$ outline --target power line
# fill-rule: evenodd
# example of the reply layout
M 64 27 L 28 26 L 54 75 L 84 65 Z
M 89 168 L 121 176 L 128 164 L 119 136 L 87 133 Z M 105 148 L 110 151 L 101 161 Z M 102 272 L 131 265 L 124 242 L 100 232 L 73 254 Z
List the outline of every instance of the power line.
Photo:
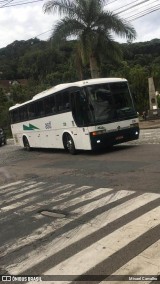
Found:
M 116 11 L 117 11 L 123 8 L 124 7 L 126 7 L 140 0 L 134 0 L 136 1 L 132 1 L 132 3 L 127 4 L 124 6 L 122 6 L 116 9 L 113 10 Z
M 156 0 L 147 4 L 148 5 L 144 5 L 143 4 L 151 0 L 145 0 L 144 2 L 144 0 L 136 4 L 133 3 L 135 3 L 139 1 L 140 0 L 134 0 L 136 1 L 132 1 L 132 3 L 127 4 L 124 6 L 122 6 L 116 9 L 116 10 L 114 8 L 114 14 L 117 15 L 118 15 L 125 12 L 129 13 L 133 13 L 135 11 L 131 11 L 134 9 L 132 8 L 135 8 L 140 5 L 142 5 L 144 6 L 143 7 L 143 8 L 160 0 Z M 138 13 L 130 15 L 129 14 L 127 18 L 125 19 L 131 21 L 132 21 L 151 13 L 156 11 L 160 8 L 157 8 L 157 6 L 152 6 L 151 8 L 150 6 L 148 10 L 143 10 Z M 108 3 L 112 3 L 118 0 L 114 0 L 114 1 Z M 121 11 L 118 10 L 120 10 L 124 8 L 125 6 L 125 9 Z M 115 13 L 115 11 L 119 11 L 120 12 Z M 129 6 L 127 9 L 126 6 Z M 132 5 L 133 4 L 135 5 Z
M 153 7 L 142 11 L 139 13 L 137 13 L 126 18 L 126 20 L 133 21 L 140 18 L 145 16 L 146 15 L 156 11 L 160 9 L 160 5 L 156 5 L 158 6 L 153 6 Z M 45 34 L 54 30 L 55 29 L 50 29 L 52 30 L 49 30 L 38 35 L 37 35 L 34 37 L 32 38 L 35 38 Z M 132 20 L 132 17 L 136 17 L 134 18 Z M 157 0 L 153 2 L 159 1 Z M 152 9 L 154 10 L 149 10 Z
M 36 0 L 27 2 L 23 2 L 25 0 L 20 1 L 22 2 L 17 2 L 15 4 L 7 5 L 11 2 L 15 0 L 12 0 L 7 3 L 4 4 L 6 5 L 2 5 L 0 8 L 7 7 L 17 6 L 27 4 L 38 2 L 44 1 L 42 0 Z M 132 8 L 137 6 L 147 1 L 151 1 L 149 0 L 143 0 L 143 1 L 134 5 L 133 5 L 130 7 L 124 10 L 117 13 L 115 14 L 119 14 L 130 9 L 132 9 Z M 138 1 L 139 0 L 135 0 L 137 1 L 134 1 L 131 3 L 121 7 L 115 10 L 123 9 L 122 8 L 130 5 Z M 117 1 L 119 0 L 115 0 L 110 2 L 107 4 L 112 4 L 112 3 Z M 6 0 L 4 1 L 5 3 L 6 1 Z M 1 1 L 3 2 L 3 0 Z
M 155 5 L 153 6 L 148 8 L 148 9 L 140 11 L 141 12 L 134 14 L 130 15 L 125 19 L 130 21 L 135 20 L 146 15 L 156 11 L 159 10 L 159 5 Z M 126 10 L 125 8 L 124 10 L 117 13 L 114 15 L 119 15 L 120 13 L 127 12 L 127 11 L 130 12 L 129 9 L 130 10 L 131 10 L 136 7 L 149 1 L 151 0 L 145 0 L 144 2 L 144 0 L 139 3 L 135 4 L 130 7 L 129 6 Z M 117 10 L 123 9 L 122 8 L 130 5 L 138 1 L 138 0 L 134 1 L 133 2 L 121 7 L 116 9 Z M 147 4 L 148 5 L 143 5 L 143 8 L 158 1 L 160 0 L 156 0 L 152 2 Z M 132 12 L 130 13 L 133 13 L 133 10 Z
M 6 5 L 12 2 L 13 2 L 13 0 L 9 0 L 9 1 L 1 6 L 0 7 L 1 8 L 6 7 Z
M 133 21 L 140 18 L 145 16 L 146 15 L 156 11 L 160 9 L 160 5 L 155 6 L 151 7 L 148 9 L 142 11 L 138 13 L 131 15 L 126 18 L 126 20 Z M 22 5 L 31 3 L 40 2 L 44 0 L 33 0 L 35 1 L 25 2 L 19 2 L 12 5 L 6 5 L 10 3 L 6 3 L 5 6 L 5 8 L 8 7 Z M 141 1 L 141 2 L 131 6 L 126 9 L 115 14 L 117 15 L 123 12 L 125 12 L 142 4 L 145 2 L 151 1 L 149 0 L 144 0 L 146 1 Z M 46 31 L 40 34 L 39 34 L 32 38 L 33 39 L 40 36 L 52 31 L 54 30 L 52 29 L 47 31 Z M 121 7 L 115 10 L 119 10 L 123 8 L 137 2 L 139 0 L 136 0 L 131 3 Z M 107 4 L 113 4 L 111 3 L 118 1 L 116 0 L 110 2 Z M 156 0 L 151 3 L 151 4 L 157 1 L 159 1 L 160 0 Z M 4 6 L 1 6 L 0 8 L 3 8 Z M 9 1 L 11 2 L 14 0 Z M 5 0 L 4 2 L 6 2 Z
M 159 3 L 159 0 L 156 0 L 152 2 L 145 5 L 144 4 L 142 8 L 148 7 L 148 9 L 151 9 L 157 7 L 156 5 L 150 6 L 150 4 L 152 4 L 158 1 Z M 127 11 L 126 10 L 127 14 L 130 13 L 132 13 L 132 15 L 127 15 L 129 16 L 126 18 L 132 17 L 133 16 L 133 12 L 135 11 Z M 135 12 L 138 14 L 146 11 L 147 10 L 142 10 L 139 12 Z M 132 3 L 134 3 L 133 1 Z M 117 14 L 119 14 L 118 12 Z M 126 17 L 126 13 L 125 15 Z
M 149 0 L 144 0 L 139 3 L 135 4 L 130 7 L 123 10 L 115 14 L 115 15 L 120 14 L 127 11 L 140 5 L 146 2 L 151 1 Z
M 132 21 L 144 16 L 156 11 L 160 9 L 160 4 L 157 5 L 148 9 L 144 10 L 140 12 L 130 16 L 127 18 L 125 19 L 131 21 Z
M 110 4 L 114 3 L 115 2 L 119 0 L 114 0 L 109 2 L 108 1 L 107 5 Z
M 1 5 L 6 4 L 10 4 L 7 2 L 9 1 L 10 2 L 14 1 L 14 4 L 18 4 L 22 2 L 24 2 L 24 0 L 19 0 L 21 1 L 16 2 L 13 0 L 12 1 L 6 0 L 2 0 L 1 2 L 0 0 L 0 5 L 3 4 Z M 29 0 L 25 0 L 27 1 Z M 7 5 L 9 6 L 11 5 Z
M 146 16 L 146 15 L 156 11 L 160 9 L 160 5 L 159 4 L 158 8 L 155 9 L 150 11 L 146 10 L 142 12 L 145 14 L 143 14 L 138 16 L 138 15 L 139 14 L 141 13 L 136 14 L 132 16 L 136 16 L 137 15 L 137 17 L 136 17 L 132 19 L 128 19 L 131 17 L 127 18 L 126 19 L 126 20 L 133 21 L 142 17 Z M 50 29 L 52 30 L 49 30 L 38 35 L 37 35 L 34 37 L 32 38 L 35 38 L 47 33 L 52 31 L 55 29 Z M 147 11 L 146 13 L 143 12 Z
M 38 2 L 44 1 L 42 0 L 36 0 L 34 1 L 27 2 L 19 3 L 15 4 L 6 6 L 5 7 L 5 8 L 9 7 L 22 5 L 27 4 Z M 3 8 L 4 6 L 1 6 L 0 8 Z M 14 0 L 12 0 L 12 1 L 13 1 Z
M 49 32 L 53 31 L 53 29 L 49 30 L 38 35 L 37 35 L 34 37 L 32 39 L 40 36 Z
M 18 1 L 14 0 L 13 1 L 15 2 L 10 5 L 20 4 L 27 3 L 34 1 L 35 0 L 16 0 Z M 10 6 L 9 4 L 8 6 Z
M 7 1 L 8 0 L 4 0 L 0 1 L 0 3 L 3 3 Z

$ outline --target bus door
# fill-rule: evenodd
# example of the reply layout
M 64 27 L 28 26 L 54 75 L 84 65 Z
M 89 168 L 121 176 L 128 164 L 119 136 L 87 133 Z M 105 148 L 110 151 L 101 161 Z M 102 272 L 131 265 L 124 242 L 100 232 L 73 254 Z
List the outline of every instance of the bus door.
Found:
M 71 93 L 71 98 L 72 114 L 73 118 L 72 125 L 74 126 L 73 129 L 73 133 L 75 142 L 78 149 L 90 149 L 90 141 L 88 127 L 89 122 L 88 107 L 87 99 L 85 94 L 84 94 L 82 89 L 78 88 L 76 90 Z

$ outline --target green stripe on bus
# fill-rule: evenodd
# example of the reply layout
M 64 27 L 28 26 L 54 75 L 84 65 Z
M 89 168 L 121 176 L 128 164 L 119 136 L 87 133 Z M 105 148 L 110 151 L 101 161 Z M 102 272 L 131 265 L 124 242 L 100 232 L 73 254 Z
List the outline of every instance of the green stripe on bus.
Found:
M 31 130 L 40 129 L 35 126 L 31 124 L 28 125 L 30 126 L 23 125 L 23 130 Z

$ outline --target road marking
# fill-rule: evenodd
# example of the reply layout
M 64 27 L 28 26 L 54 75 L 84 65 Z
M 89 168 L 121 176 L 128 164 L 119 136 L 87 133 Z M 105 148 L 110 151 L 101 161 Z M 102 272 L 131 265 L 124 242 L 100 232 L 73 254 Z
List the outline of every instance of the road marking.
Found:
M 72 213 L 85 214 L 95 209 L 96 208 L 101 207 L 112 202 L 122 199 L 122 198 L 130 195 L 134 193 L 133 191 L 128 191 L 122 190 L 118 192 L 112 190 L 113 192 L 105 197 L 99 198 L 99 199 L 88 204 L 80 207 L 81 208 L 77 208 L 71 212 L 74 212 Z M 110 189 L 107 189 L 106 187 L 105 191 L 109 193 L 110 193 Z M 91 222 L 93 221 L 95 224 L 94 219 L 90 221 Z M 99 191 L 99 189 L 96 190 Z M 103 190 L 104 192 L 104 189 Z
M 145 233 L 149 229 L 159 224 L 159 217 L 160 211 L 158 207 L 142 216 L 122 227 L 109 235 L 101 239 L 100 240 L 84 250 L 82 250 L 78 253 L 62 262 L 58 265 L 51 269 L 45 272 L 46 275 L 81 275 L 107 258 L 108 258 L 114 253 L 119 250 L 123 248 L 129 243 Z M 148 265 L 145 270 L 145 274 L 148 274 Z M 134 272 L 137 274 L 138 270 Z
M 80 275 L 86 273 L 104 261 L 113 257 L 113 255 L 120 251 L 125 251 L 125 248 L 133 242 L 137 242 L 138 238 L 143 239 L 144 234 L 157 226 L 159 222 L 160 209 L 158 205 L 160 195 L 155 193 L 137 193 L 134 191 L 123 190 L 117 191 L 111 188 L 94 188 L 90 186 L 85 186 L 77 187 L 72 184 L 61 185 L 44 182 L 40 185 L 37 181 L 37 186 L 30 189 L 28 193 L 33 191 L 33 197 L 26 199 L 26 194 L 21 193 L 17 196 L 23 201 L 14 203 L 14 199 L 11 193 L 7 201 L 12 203 L 2 209 L 6 215 L 3 221 L 7 222 L 7 217 L 10 218 L 10 210 L 16 209 L 16 214 L 31 214 L 32 211 L 50 203 L 51 208 L 64 211 L 68 209 L 70 213 L 69 218 L 55 219 L 43 216 L 39 219 L 35 212 L 32 216 L 32 222 L 35 218 L 36 226 L 34 230 L 28 228 L 27 235 L 22 236 L 18 235 L 13 241 L 9 234 L 6 236 L 7 240 L 1 249 L 1 254 L 4 260 L 11 254 L 14 259 L 11 264 L 6 263 L 5 269 L 11 274 L 34 274 L 37 270 L 46 275 L 70 275 L 68 274 Z M 135 274 L 140 274 L 139 270 L 135 270 L 136 259 L 138 261 L 143 260 L 146 265 L 146 271 L 144 265 L 140 266 L 142 272 L 148 274 L 150 262 L 155 272 L 160 268 L 156 263 L 160 262 L 160 255 L 155 256 L 156 252 L 156 244 L 159 249 L 159 243 L 154 242 L 148 249 L 141 252 L 135 257 L 133 251 L 133 258 L 125 263 L 122 267 L 111 273 L 116 274 L 120 271 L 121 276 L 128 267 L 128 275 L 134 268 Z M 9 233 L 11 225 L 2 231 L 1 238 Z M 40 193 L 38 202 L 36 201 L 38 192 Z M 28 186 L 27 182 L 24 182 L 24 187 Z M 153 258 L 151 263 L 149 258 Z M 44 189 L 45 194 L 42 194 Z
M 29 203 L 35 201 L 37 198 L 37 196 L 33 197 L 35 196 L 31 197 L 27 198 L 29 199 L 24 199 L 23 201 L 19 202 L 17 202 L 13 204 L 7 206 L 1 207 L 1 211 L 4 212 L 6 212 L 11 210 L 16 209 L 22 206 L 24 206 Z M 72 186 L 73 188 L 73 184 L 71 185 L 70 183 L 69 185 L 61 186 L 56 188 L 56 190 L 67 189 L 71 188 Z M 37 191 L 43 191 L 44 189 L 45 188 L 41 188 L 39 189 L 38 187 Z M 34 189 L 34 192 L 36 192 L 36 189 Z M 54 194 L 56 192 L 55 190 Z
M 9 187 L 21 184 L 22 184 L 26 181 L 20 180 L 22 181 L 19 181 L 7 184 L 7 185 L 0 186 L 0 190 L 1 189 L 9 188 Z
M 108 258 L 112 257 L 113 254 L 125 248 L 125 246 L 134 241 L 159 223 L 160 208 L 156 205 L 150 208 L 150 204 L 157 201 L 160 195 L 155 193 L 146 193 L 135 196 L 135 192 L 126 190 L 116 191 L 111 188 L 93 188 L 88 186 L 84 186 L 77 188 L 73 185 L 53 185 L 53 191 L 56 195 L 52 197 L 45 190 L 51 184 L 45 183 L 41 185 L 44 189 L 46 199 L 37 203 L 33 197 L 27 198 L 27 203 L 24 203 L 24 207 L 17 209 L 26 214 L 41 205 L 47 204 L 49 198 L 50 204 L 53 204 L 53 208 L 64 210 L 67 208 L 74 209 L 70 212 L 73 216 L 59 220 L 51 220 L 48 225 L 47 217 L 43 216 L 39 219 L 44 222 L 43 226 L 37 228 L 28 235 L 23 237 L 18 237 L 15 241 L 10 240 L 4 245 L 1 254 L 4 258 L 11 254 L 15 256 L 14 264 L 8 265 L 7 269 L 11 274 L 24 273 L 31 270 L 32 272 L 39 267 L 44 275 L 55 274 L 66 275 L 70 274 L 81 275 Z M 44 245 L 29 252 L 26 251 L 24 257 L 23 251 L 26 246 L 31 247 L 38 242 Z M 134 218 L 134 212 L 144 207 L 148 210 L 141 213 Z M 16 208 L 21 204 L 18 202 L 10 205 L 10 209 Z M 22 250 L 21 262 L 15 257 Z M 108 231 L 115 221 L 117 224 L 113 231 Z M 124 222 L 129 213 L 131 221 Z M 118 220 L 122 218 L 124 225 L 119 224 Z M 48 270 L 47 266 L 43 272 L 44 263 L 48 263 Z M 37 188 L 35 193 L 39 190 L 39 186 L 37 182 Z M 106 229 L 106 233 L 101 235 L 100 231 L 105 232 Z M 86 244 L 86 239 L 89 239 L 89 244 Z M 70 192 L 66 196 L 65 190 Z M 29 201 L 34 203 L 28 206 Z M 60 259 L 61 262 L 53 264 Z M 12 196 L 10 196 L 12 202 L 14 202 Z M 26 195 L 22 196 L 26 200 Z M 107 205 L 108 209 L 104 210 Z M 53 267 L 49 268 L 52 263 Z M 5 213 L 10 213 L 10 210 Z M 46 240 L 43 244 L 43 239 Z M 130 269 L 133 267 L 130 264 Z M 124 264 L 122 267 L 126 267 Z
M 45 184 L 42 182 L 38 182 L 40 183 L 30 185 L 26 187 L 22 188 L 22 190 L 18 190 L 12 198 L 12 193 L 10 192 L 4 196 L 10 199 L 7 201 L 10 202 L 14 200 L 14 201 L 23 197 L 25 197 L 30 194 L 33 193 L 38 192 L 38 191 L 42 189 L 39 186 L 41 186 Z M 38 189 L 37 187 L 38 186 Z M 44 191 L 44 188 L 43 189 Z
M 160 144 L 160 129 L 142 129 L 144 130 L 140 130 L 140 135 L 138 140 L 133 141 L 125 143 L 125 144 L 129 145 L 127 144 L 132 145 L 136 144 L 134 145 L 143 144 Z
M 133 258 L 133 259 L 116 271 L 113 275 L 123 275 L 127 276 L 136 274 L 143 275 L 150 275 L 157 276 L 160 271 L 160 261 L 159 263 L 160 257 L 160 240 L 159 240 L 156 242 L 137 256 Z M 136 283 L 142 283 L 146 284 L 152 282 L 150 281 L 136 281 Z M 125 281 L 126 284 L 128 283 L 135 284 L 135 281 Z M 114 284 L 118 284 L 120 282 L 118 281 L 113 281 L 110 283 Z M 108 282 L 104 281 L 102 281 L 101 284 L 104 284 Z

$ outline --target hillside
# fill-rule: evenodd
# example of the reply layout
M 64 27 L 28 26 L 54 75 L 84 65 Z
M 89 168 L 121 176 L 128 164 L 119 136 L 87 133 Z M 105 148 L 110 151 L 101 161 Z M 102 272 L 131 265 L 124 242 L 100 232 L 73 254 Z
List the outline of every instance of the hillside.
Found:
M 0 123 L 2 126 L 8 124 L 8 118 L 6 114 L 9 106 L 18 102 L 22 102 L 33 97 L 37 93 L 57 84 L 66 82 L 70 82 L 82 79 L 90 78 L 89 65 L 83 66 L 78 55 L 76 41 L 72 41 L 65 43 L 56 50 L 52 44 L 52 41 L 42 41 L 36 38 L 25 41 L 16 41 L 4 48 L 0 48 L 0 85 L 1 87 L 1 80 L 13 80 L 24 79 L 28 82 L 28 86 L 13 86 L 6 92 L 9 92 L 9 100 L 5 97 L 6 90 L 0 87 Z M 122 57 L 118 61 L 103 57 L 103 63 L 101 67 L 101 77 L 123 77 L 128 79 L 137 109 L 140 113 L 144 110 L 149 108 L 148 95 L 148 77 L 153 77 L 155 82 L 156 90 L 160 92 L 160 39 L 154 39 L 146 42 L 120 44 L 122 52 Z

